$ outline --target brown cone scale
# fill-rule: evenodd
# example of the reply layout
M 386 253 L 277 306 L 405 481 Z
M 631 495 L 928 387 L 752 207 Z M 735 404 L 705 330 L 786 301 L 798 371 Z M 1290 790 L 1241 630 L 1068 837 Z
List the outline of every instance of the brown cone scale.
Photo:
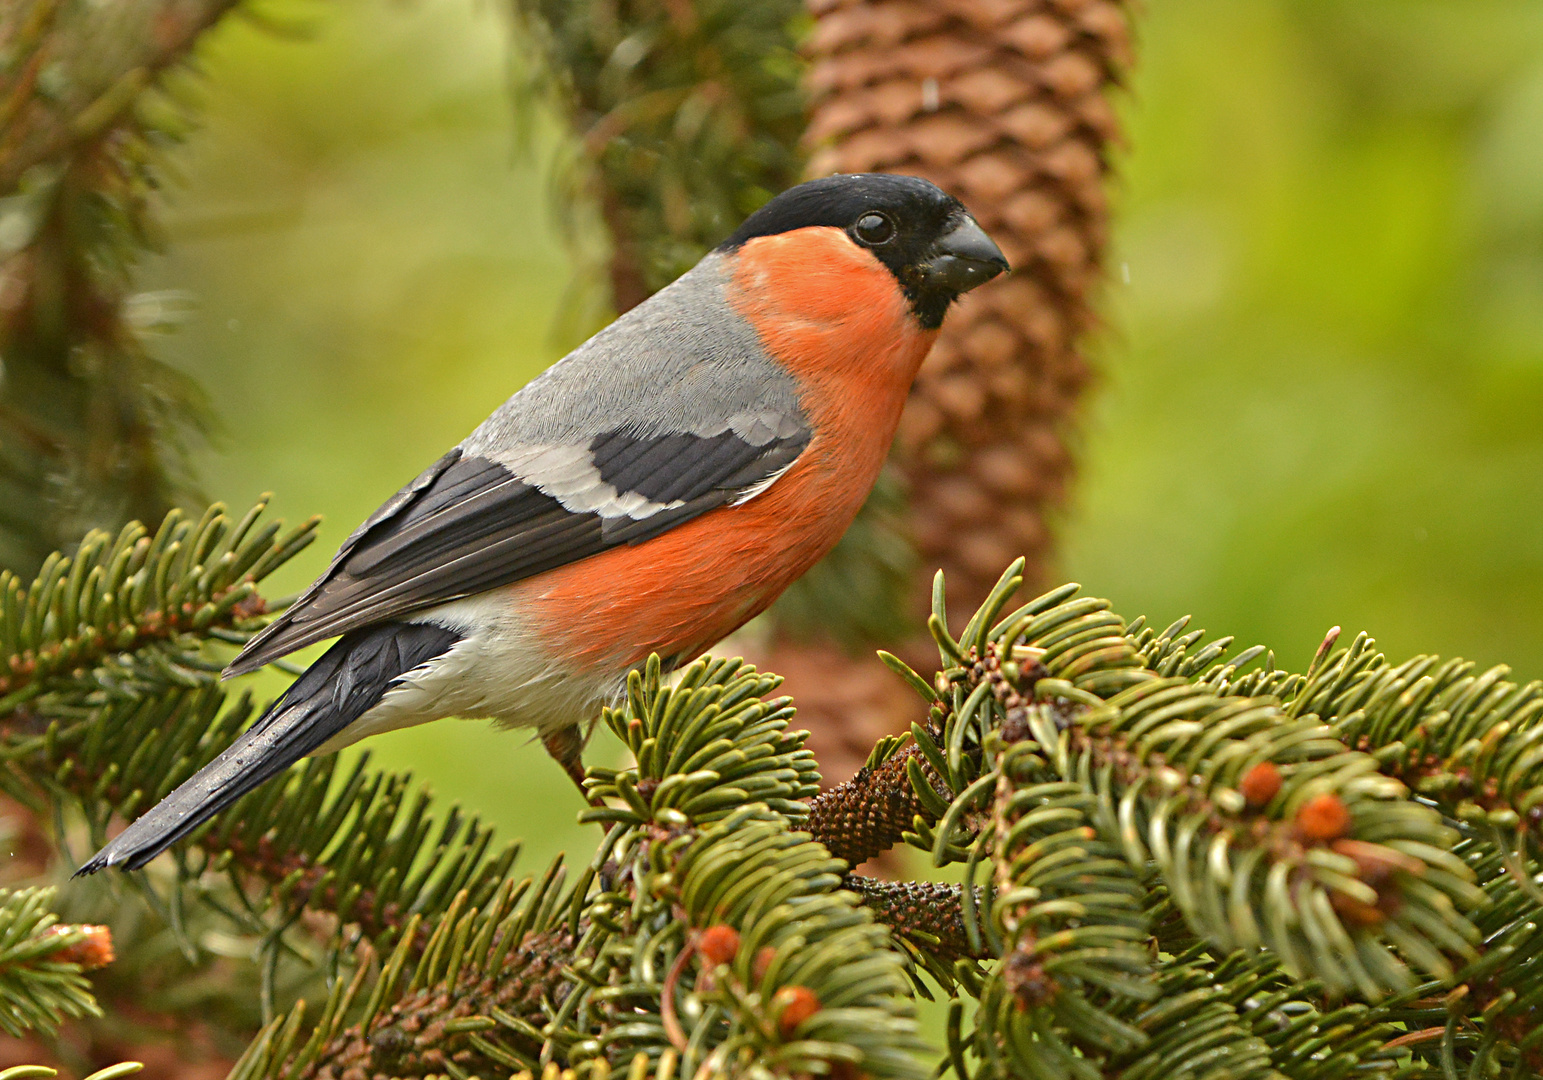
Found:
M 806 137 L 813 153 L 810 173 L 881 171 L 922 175 L 964 200 L 1011 261 L 1015 272 L 970 294 L 950 313 L 937 346 L 922 369 L 900 431 L 896 456 L 910 483 L 913 533 L 925 572 L 918 596 L 939 566 L 947 573 L 952 621 L 962 624 L 1014 557 L 1026 555 L 1031 585 L 1046 578 L 1054 515 L 1064 496 L 1073 463 L 1066 442 L 1076 404 L 1090 371 L 1075 342 L 1094 322 L 1090 304 L 1106 235 L 1106 149 L 1118 132 L 1106 92 L 1130 60 L 1126 10 L 1111 0 L 810 0 L 816 24 L 807 46 L 813 109 Z
M 808 0 L 816 25 L 805 47 L 812 111 L 806 135 L 811 175 L 868 170 L 924 176 L 963 200 L 1013 263 L 1013 272 L 967 295 L 950 314 L 911 394 L 894 453 L 909 485 L 909 530 L 919 556 L 912 617 L 924 611 L 934 571 L 947 575 L 950 623 L 957 632 L 1015 557 L 1027 556 L 1027 588 L 1047 583 L 1055 517 L 1066 495 L 1074 461 L 1068 445 L 1079 399 L 1091 374 L 1077 343 L 1096 322 L 1090 305 L 1106 240 L 1108 149 L 1119 133 L 1107 94 L 1131 59 L 1126 5 L 1108 0 Z M 871 655 L 853 661 L 833 647 L 780 641 L 758 661 L 786 676 L 828 786 L 852 776 L 880 731 L 902 731 L 926 711 Z M 883 643 L 925 673 L 937 662 L 929 640 Z

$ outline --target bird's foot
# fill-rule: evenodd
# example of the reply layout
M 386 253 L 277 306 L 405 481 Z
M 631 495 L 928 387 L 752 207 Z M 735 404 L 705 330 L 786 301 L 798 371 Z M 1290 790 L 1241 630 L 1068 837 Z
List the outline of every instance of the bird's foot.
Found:
M 582 762 L 583 734 L 576 728 L 565 728 L 542 737 L 543 744 L 550 756 L 557 762 L 574 784 L 580 793 L 591 806 L 598 807 L 606 805 L 598 797 L 586 791 L 584 784 L 586 772 Z

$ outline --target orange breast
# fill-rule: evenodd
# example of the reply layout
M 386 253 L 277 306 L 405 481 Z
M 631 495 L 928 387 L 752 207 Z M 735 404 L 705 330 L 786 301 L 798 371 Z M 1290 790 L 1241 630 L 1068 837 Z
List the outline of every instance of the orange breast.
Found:
M 836 543 L 867 496 L 887 454 L 909 387 L 937 332 L 921 330 L 889 269 L 835 228 L 812 228 L 749 241 L 732 260 L 727 293 L 731 305 L 756 328 L 767 351 L 794 373 L 802 388 L 801 403 L 814 427 L 813 439 L 793 467 L 767 490 L 744 505 L 719 508 L 640 545 L 620 547 L 512 586 L 515 602 L 559 655 L 587 666 L 631 666 L 652 652 L 689 659 L 757 615 Z

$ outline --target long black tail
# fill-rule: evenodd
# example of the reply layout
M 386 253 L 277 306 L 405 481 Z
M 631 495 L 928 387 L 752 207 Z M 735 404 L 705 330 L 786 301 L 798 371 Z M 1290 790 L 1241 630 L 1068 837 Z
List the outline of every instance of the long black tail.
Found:
M 89 874 L 113 865 L 135 870 L 235 801 L 324 744 L 375 705 L 402 675 L 450 649 L 462 636 L 451 630 L 429 623 L 390 623 L 347 633 L 293 683 L 283 696 L 226 750 L 134 822 L 82 866 L 76 875 Z

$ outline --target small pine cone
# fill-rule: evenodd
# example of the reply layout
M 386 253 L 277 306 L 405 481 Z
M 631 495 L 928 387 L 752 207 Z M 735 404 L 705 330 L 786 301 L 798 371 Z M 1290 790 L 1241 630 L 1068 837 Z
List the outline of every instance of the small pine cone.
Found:
M 833 854 L 855 868 L 887 852 L 901 841 L 904 833 L 912 828 L 917 815 L 934 824 L 937 819 L 917 796 L 909 778 L 907 763 L 913 758 L 920 758 L 922 774 L 945 801 L 949 796 L 945 785 L 913 743 L 902 748 L 874 769 L 861 768 L 855 777 L 820 793 L 810 803 L 810 814 L 805 828 Z
M 1114 0 L 809 0 L 817 22 L 808 46 L 812 64 L 806 83 L 815 102 L 808 132 L 812 173 L 887 171 L 924 175 L 966 202 L 1012 263 L 1015 272 L 966 296 L 951 315 L 918 380 L 897 441 L 897 457 L 910 482 L 914 536 L 925 571 L 918 595 L 939 565 L 947 572 L 952 623 L 962 625 L 1013 557 L 1027 555 L 1030 583 L 1044 581 L 1050 542 L 1049 519 L 1063 499 L 1072 465 L 1066 443 L 1069 421 L 1090 372 L 1075 342 L 1095 322 L 1089 303 L 1107 233 L 1105 196 L 1106 147 L 1119 134 L 1105 92 L 1131 60 L 1126 8 Z
M 847 875 L 842 886 L 856 893 L 877 919 L 903 935 L 921 932 L 912 939 L 923 947 L 948 961 L 969 957 L 986 960 L 990 955 L 988 948 L 972 947 L 964 922 L 961 900 L 961 886 L 934 882 L 898 881 L 881 881 L 856 875 Z

